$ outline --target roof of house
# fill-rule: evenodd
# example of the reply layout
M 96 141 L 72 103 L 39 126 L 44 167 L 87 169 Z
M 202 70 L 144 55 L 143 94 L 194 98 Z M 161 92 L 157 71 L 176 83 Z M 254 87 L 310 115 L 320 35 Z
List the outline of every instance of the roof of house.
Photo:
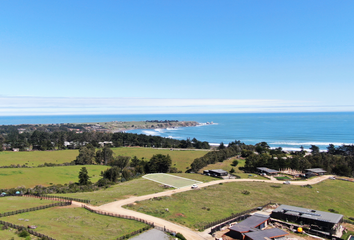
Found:
M 258 214 L 254 214 L 243 221 L 237 224 L 232 226 L 230 229 L 231 230 L 243 233 L 247 232 L 251 230 L 251 228 L 254 228 L 260 225 L 269 219 L 269 216 L 265 215 Z
M 214 170 L 209 170 L 209 172 L 213 172 L 222 173 L 227 173 L 227 171 L 220 169 L 212 169 Z
M 309 169 L 305 169 L 305 171 L 309 172 L 318 173 L 325 173 L 326 171 L 321 168 L 313 168 Z
M 280 212 L 289 215 L 298 216 L 303 218 L 312 219 L 324 222 L 328 222 L 336 224 L 337 223 L 343 218 L 343 215 L 334 213 L 315 210 L 292 206 L 286 205 L 280 205 L 279 207 L 275 209 L 272 213 Z
M 263 171 L 269 173 L 278 173 L 279 171 L 272 169 L 271 169 L 264 167 L 257 167 L 258 170 Z
M 284 236 L 290 233 L 288 233 L 280 229 L 276 228 L 271 228 L 273 229 L 268 229 L 261 231 L 257 231 L 245 233 L 245 235 L 253 240 L 265 240 L 265 238 L 276 238 Z

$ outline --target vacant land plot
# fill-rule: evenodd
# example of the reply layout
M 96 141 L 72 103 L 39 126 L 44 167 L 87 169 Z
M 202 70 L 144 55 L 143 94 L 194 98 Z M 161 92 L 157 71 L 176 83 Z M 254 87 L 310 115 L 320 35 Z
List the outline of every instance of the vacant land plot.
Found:
M 138 202 L 137 205 L 132 205 L 128 208 L 182 224 L 197 229 L 209 222 L 221 219 L 236 213 L 259 206 L 271 201 L 286 204 L 326 211 L 333 209 L 346 216 L 346 218 L 354 216 L 354 198 L 353 183 L 349 182 L 328 180 L 315 185 L 311 188 L 288 185 L 279 185 L 281 188 L 273 188 L 271 184 L 260 182 L 237 182 L 211 186 L 197 191 L 189 191 L 172 195 L 171 197 L 163 197 L 157 200 L 151 200 Z M 245 190 L 250 191 L 249 195 L 242 194 Z M 169 208 L 169 213 L 163 210 Z
M 57 201 L 47 200 L 41 200 L 37 198 L 21 197 L 17 196 L 17 197 L 8 196 L 10 197 L 1 197 L 0 200 L 0 213 L 13 211 L 18 210 L 46 205 L 56 202 Z
M 0 168 L 0 188 L 11 188 L 19 186 L 32 187 L 39 185 L 47 186 L 51 184 L 63 184 L 71 182 L 78 182 L 78 176 L 80 169 L 84 166 L 66 166 L 64 167 L 53 167 L 31 168 Z M 95 165 L 86 165 L 88 172 L 92 182 L 96 182 L 99 178 L 100 173 L 108 168 L 107 166 Z
M 160 173 L 157 173 L 153 174 L 148 174 L 143 176 L 143 178 L 162 184 L 170 186 L 175 188 L 179 188 L 194 185 L 192 184 L 197 184 L 202 183 L 202 182 L 178 176 L 168 174 Z
M 190 167 L 190 165 L 196 157 L 197 158 L 203 156 L 208 152 L 206 151 L 183 150 L 175 150 L 171 151 L 170 149 L 159 149 L 149 148 L 129 147 L 123 147 L 119 148 L 112 148 L 113 152 L 117 155 L 128 156 L 132 156 L 130 157 L 137 156 L 140 160 L 143 156 L 146 159 L 150 159 L 153 155 L 158 154 L 162 154 L 166 155 L 169 154 L 172 160 L 172 167 L 176 167 L 177 169 L 182 171 L 186 171 L 187 167 Z
M 45 163 L 53 163 L 57 164 L 74 161 L 78 154 L 78 150 L 61 150 L 59 151 L 41 151 L 19 152 L 12 152 L 6 151 L 0 152 L 0 166 L 4 166 L 15 165 L 19 164 L 22 165 L 26 165 L 34 167 Z
M 14 229 L 10 229 L 10 228 L 6 230 L 2 230 L 2 225 L 0 225 L 0 235 L 2 239 L 20 240 L 21 240 L 25 239 L 20 237 L 16 234 L 15 235 L 16 230 Z
M 166 190 L 162 185 L 142 178 L 132 180 L 118 184 L 108 188 L 97 191 L 91 192 L 74 193 L 62 194 L 53 194 L 55 195 L 83 199 L 87 199 L 91 200 L 90 204 L 98 206 L 121 199 L 128 198 L 132 196 L 138 196 L 160 192 Z
M 110 239 L 115 239 L 121 236 L 145 227 L 145 224 L 135 221 L 100 215 L 98 214 L 92 213 L 82 208 L 62 207 L 54 208 L 25 213 L 7 217 L 3 220 L 19 225 L 36 225 L 37 227 L 36 231 L 47 235 L 57 239 L 69 240 L 76 239 L 82 239 L 86 240 L 91 239 L 97 240 Z M 18 219 L 29 219 L 27 223 Z

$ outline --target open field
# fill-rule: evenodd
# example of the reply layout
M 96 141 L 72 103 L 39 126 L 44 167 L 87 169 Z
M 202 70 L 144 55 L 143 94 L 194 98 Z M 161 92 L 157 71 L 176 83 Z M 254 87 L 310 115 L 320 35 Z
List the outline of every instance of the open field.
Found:
M 0 225 L 0 235 L 2 239 L 10 240 L 14 239 L 12 240 L 24 240 L 24 238 L 19 237 L 16 233 L 15 235 L 16 229 L 10 229 L 10 228 L 6 230 L 3 230 L 1 229 L 2 225 Z M 34 240 L 35 238 L 36 240 L 36 237 L 32 236 Z
M 40 210 L 33 212 L 29 212 L 2 218 L 5 221 L 20 225 L 36 225 L 37 227 L 36 231 L 47 235 L 59 240 L 64 240 L 81 239 L 85 240 L 92 239 L 96 240 L 113 239 L 142 228 L 146 226 L 145 224 L 135 221 L 101 215 L 92 213 L 82 208 L 64 207 L 55 208 Z M 29 219 L 28 222 L 21 221 L 20 219 Z
M 58 151 L 40 151 L 18 152 L 14 152 L 4 151 L 0 152 L 0 166 L 18 165 L 17 164 L 23 165 L 25 164 L 29 166 L 35 167 L 41 164 L 48 163 L 52 163 L 59 164 L 67 162 L 70 162 L 74 160 L 78 154 L 78 150 L 62 150 Z
M 153 174 L 148 174 L 143 176 L 143 178 L 162 184 L 174 187 L 175 188 L 179 188 L 193 185 L 194 184 L 202 183 L 202 182 L 178 176 L 168 174 L 160 173 L 155 173 Z
M 91 200 L 91 204 L 96 206 L 115 201 L 121 199 L 129 198 L 131 196 L 139 196 L 159 192 L 166 190 L 158 183 L 141 178 L 133 180 L 118 184 L 108 188 L 97 191 L 91 192 L 74 193 L 62 194 L 52 194 L 55 195 L 69 197 L 84 199 L 88 199 Z
M 7 197 L 0 197 L 0 213 L 7 212 L 24 209 L 29 208 L 36 207 L 44 205 L 48 205 L 56 202 L 57 201 L 48 200 L 44 200 L 46 199 L 41 200 L 37 198 L 32 198 L 16 196 L 13 197 L 11 196 Z
M 148 160 L 155 154 L 162 154 L 166 155 L 169 154 L 172 160 L 172 167 L 177 167 L 178 170 L 185 172 L 187 168 L 192 163 L 194 159 L 206 155 L 207 151 L 182 150 L 175 150 L 171 151 L 170 149 L 158 149 L 150 148 L 130 147 L 122 147 L 118 148 L 111 148 L 117 157 L 117 155 L 128 156 L 132 156 L 130 157 L 136 156 L 140 159 L 143 157 Z
M 11 188 L 19 186 L 24 186 L 28 188 L 33 187 L 39 185 L 47 186 L 51 184 L 63 184 L 71 182 L 78 182 L 78 176 L 80 169 L 84 166 L 78 165 L 76 166 L 54 167 L 30 168 L 0 168 L 0 188 Z M 94 182 L 98 181 L 100 177 L 100 173 L 108 168 L 107 166 L 95 165 L 84 165 L 87 169 L 90 177 L 92 175 L 91 181 Z
M 354 216 L 354 191 L 352 191 L 354 184 L 350 182 L 328 180 L 315 185 L 311 188 L 289 185 L 277 185 L 281 188 L 273 188 L 271 184 L 260 182 L 241 182 L 227 183 L 220 185 L 215 185 L 204 188 L 198 191 L 189 191 L 168 196 L 155 200 L 150 200 L 138 202 L 137 205 L 129 205 L 129 209 L 141 212 L 165 219 L 169 221 L 176 222 L 189 227 L 198 229 L 206 223 L 227 217 L 233 213 L 237 213 L 266 203 L 270 201 L 274 202 L 327 211 L 330 209 L 334 209 L 347 218 Z M 249 195 L 242 194 L 244 190 L 250 191 Z M 163 210 L 169 208 L 169 213 Z
M 41 164 L 48 163 L 53 163 L 58 164 L 66 162 L 70 162 L 74 160 L 78 154 L 78 150 L 62 150 L 58 151 L 41 151 L 19 152 L 10 152 L 6 151 L 0 152 L 0 166 L 8 166 L 14 164 L 26 165 L 35 167 Z M 169 149 L 157 149 L 151 148 L 129 147 L 122 147 L 118 148 L 111 148 L 116 156 L 120 155 L 123 156 L 129 156 L 131 157 L 136 156 L 140 159 L 144 157 L 148 161 L 153 155 L 158 154 L 170 155 L 172 160 L 172 166 L 176 167 L 184 172 L 186 168 L 190 166 L 194 159 L 205 155 L 208 151 L 199 150 L 201 151 L 187 150 L 176 150 L 172 151 Z

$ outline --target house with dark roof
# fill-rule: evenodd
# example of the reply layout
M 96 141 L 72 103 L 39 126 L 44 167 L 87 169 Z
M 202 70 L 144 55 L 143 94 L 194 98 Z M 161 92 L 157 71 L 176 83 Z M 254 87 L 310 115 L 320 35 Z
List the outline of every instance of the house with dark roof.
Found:
M 229 228 L 230 231 L 229 234 L 232 238 L 240 239 L 244 239 L 245 238 L 245 234 L 251 231 L 259 230 L 264 229 L 267 225 L 268 220 L 269 222 L 270 217 L 266 215 L 258 214 L 254 214 L 243 221 Z
M 204 170 L 203 173 L 205 175 L 217 177 L 226 176 L 228 176 L 228 172 L 224 170 L 220 169 L 216 169 L 212 170 Z
M 329 212 L 319 211 L 317 210 L 298 207 L 286 205 L 280 205 L 279 207 L 272 211 L 270 217 L 276 219 L 282 220 L 284 221 L 296 223 L 300 225 L 308 225 L 311 230 L 319 231 L 324 232 L 329 234 L 327 235 L 337 235 L 341 229 L 341 225 L 340 225 L 343 221 L 343 215 Z
M 323 175 L 327 172 L 321 168 L 312 168 L 310 169 L 305 169 L 305 175 L 306 177 L 319 176 Z
M 278 174 L 279 172 L 279 171 L 272 169 L 271 169 L 264 167 L 257 167 L 258 173 L 262 174 L 263 173 L 268 174 L 266 175 L 271 175 Z
M 254 231 L 246 233 L 245 234 L 245 239 L 248 240 L 270 240 L 268 239 L 276 240 L 280 240 L 285 239 L 285 236 L 289 234 L 289 233 L 277 228 L 271 228 L 273 229 L 268 229 L 260 231 Z

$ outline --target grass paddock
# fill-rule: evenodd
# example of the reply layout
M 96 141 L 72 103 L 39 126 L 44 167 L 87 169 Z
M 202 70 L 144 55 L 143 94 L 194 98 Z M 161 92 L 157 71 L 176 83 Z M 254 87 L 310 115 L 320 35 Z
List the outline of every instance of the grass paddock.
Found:
M 191 228 L 201 228 L 204 224 L 230 216 L 232 213 L 236 213 L 262 205 L 270 201 L 280 203 L 325 211 L 329 209 L 334 209 L 347 218 L 354 216 L 354 190 L 354 183 L 341 181 L 334 181 L 328 180 L 315 185 L 311 188 L 289 185 L 280 185 L 280 188 L 272 188 L 271 184 L 260 182 L 236 182 L 210 186 L 197 191 L 189 191 L 177 194 L 157 200 L 142 201 L 128 207 L 131 209 L 165 219 L 169 221 L 176 222 Z M 244 190 L 250 191 L 249 195 L 242 194 Z M 163 210 L 169 208 L 169 213 Z
M 43 205 L 48 205 L 57 202 L 57 201 L 48 200 L 42 199 L 44 200 L 41 200 L 37 198 L 24 197 L 18 196 L 11 196 L 7 197 L 0 197 L 0 213 L 8 212 L 18 210 L 29 208 L 42 206 Z
M 80 239 L 85 240 L 99 240 L 114 239 L 147 226 L 147 225 L 136 221 L 112 217 L 92 213 L 83 208 L 63 207 L 56 207 L 53 208 L 20 214 L 2 218 L 6 221 L 19 225 L 36 225 L 37 227 L 36 231 L 54 238 L 64 240 Z M 21 221 L 18 219 L 28 219 L 28 222 Z
M 78 177 L 80 169 L 84 166 L 78 165 L 74 166 L 47 167 L 35 168 L 0 168 L 0 188 L 12 188 L 20 186 L 24 186 L 28 188 L 33 187 L 37 185 L 41 185 L 46 186 L 53 184 L 65 184 L 71 182 L 78 182 Z M 91 181 L 94 182 L 98 181 L 100 177 L 100 173 L 108 168 L 107 166 L 95 165 L 85 165 L 88 171 L 89 176 L 92 176 Z

